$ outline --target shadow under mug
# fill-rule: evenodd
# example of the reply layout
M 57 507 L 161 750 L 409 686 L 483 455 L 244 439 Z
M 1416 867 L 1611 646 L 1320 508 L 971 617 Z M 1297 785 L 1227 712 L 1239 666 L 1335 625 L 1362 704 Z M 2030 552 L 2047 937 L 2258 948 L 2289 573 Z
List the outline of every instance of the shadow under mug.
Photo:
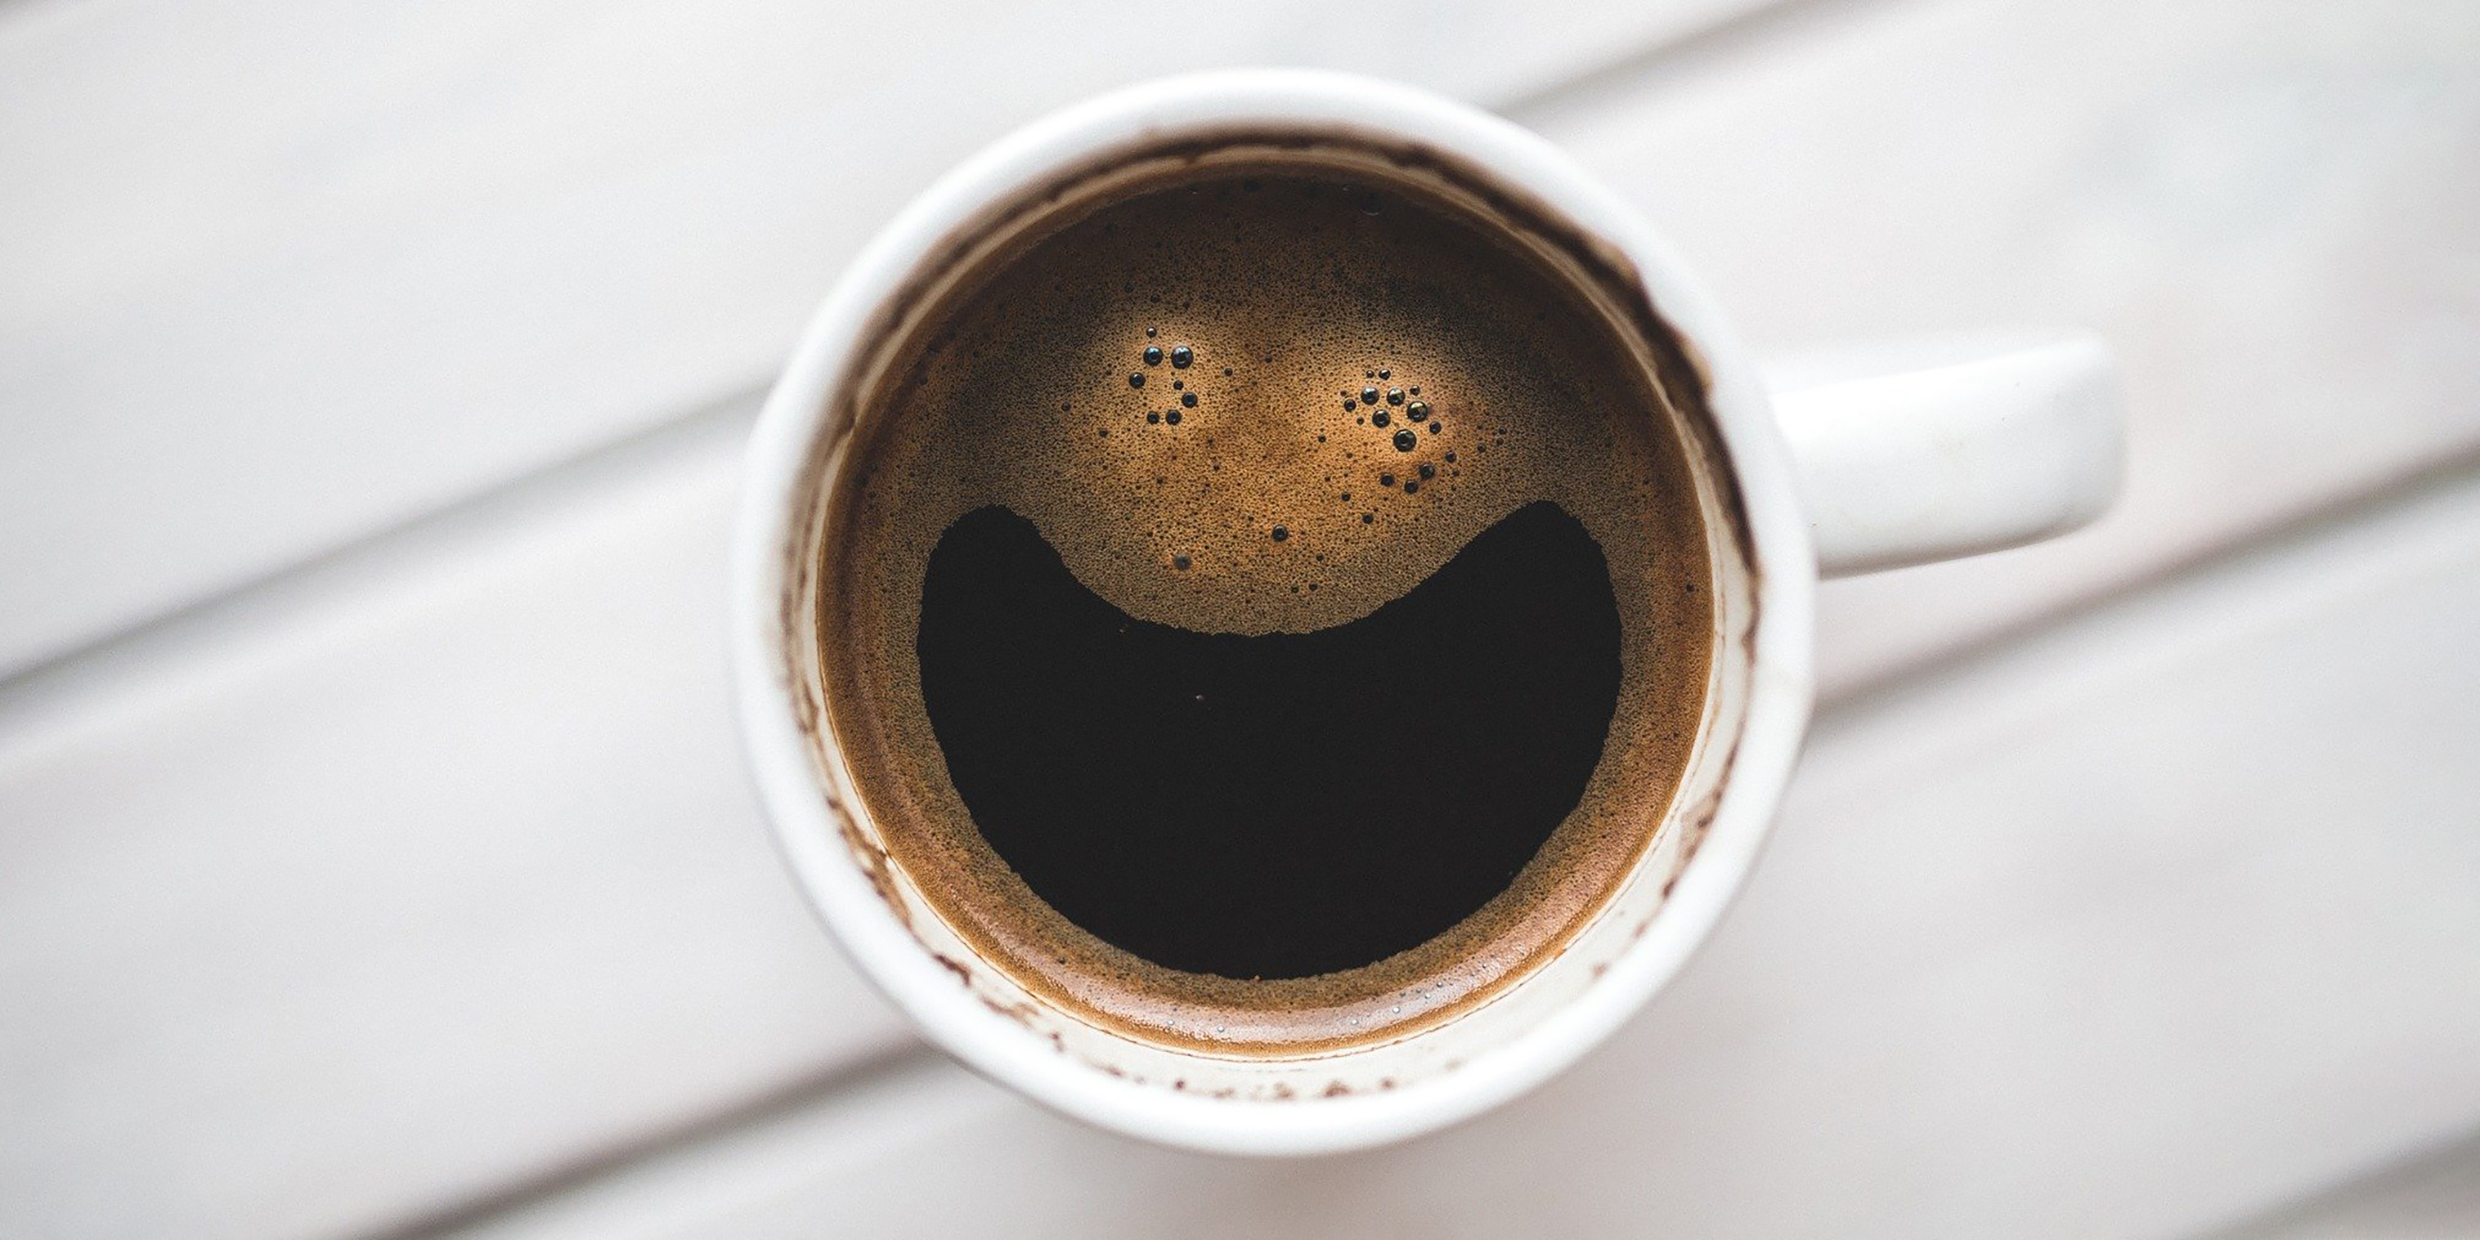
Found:
M 1812 599 L 1817 579 L 2017 546 L 2085 524 L 2115 497 L 2121 466 L 2121 419 L 2106 350 L 2088 337 L 2015 334 L 1824 352 L 1763 373 L 1706 295 L 1638 214 L 1542 139 L 1485 113 L 1418 90 L 1323 72 L 1247 70 L 1178 77 L 1128 89 L 1044 118 L 970 159 L 905 208 L 855 260 L 813 320 L 764 410 L 750 448 L 736 546 L 734 647 L 742 723 L 753 769 L 782 848 L 829 929 L 855 963 L 934 1043 L 983 1074 L 1070 1115 L 1142 1138 L 1232 1153 L 1316 1153 L 1399 1140 L 1473 1115 L 1537 1085 L 1609 1035 L 1676 973 L 1741 885 L 1777 810 L 1811 707 Z M 1448 1018 L 1382 1042 L 1287 1055 L 1220 1053 L 1145 1039 L 1087 1020 L 1024 989 L 947 926 L 884 847 L 837 748 L 817 659 L 824 518 L 855 414 L 908 315 L 924 313 L 924 287 L 1002 219 L 1023 218 L 1061 179 L 1118 159 L 1271 138 L 1307 146 L 1327 144 L 1458 183 L 1556 238 L 1621 313 L 1660 337 L 1699 398 L 1678 402 L 1709 535 L 1717 615 L 1705 719 L 1686 772 L 1654 836 L 1606 901 L 1555 953 Z

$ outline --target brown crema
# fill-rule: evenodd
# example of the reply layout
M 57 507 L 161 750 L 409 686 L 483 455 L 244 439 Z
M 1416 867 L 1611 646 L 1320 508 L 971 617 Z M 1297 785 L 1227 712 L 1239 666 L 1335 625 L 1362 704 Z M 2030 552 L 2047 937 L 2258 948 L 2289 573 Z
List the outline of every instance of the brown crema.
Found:
M 1551 238 L 1528 235 L 1452 173 L 1397 151 L 1235 142 L 1131 157 L 1059 186 L 1023 224 L 962 257 L 859 400 L 826 519 L 818 631 L 833 738 L 892 864 L 987 962 L 1066 1011 L 1145 1040 L 1235 1054 L 1294 1054 L 1399 1036 L 1483 1001 L 1558 952 L 1618 886 L 1664 821 L 1704 715 L 1714 630 L 1708 539 L 1676 410 L 1679 363 L 1597 302 Z M 1574 808 L 1498 895 L 1429 941 L 1364 965 L 1311 976 L 1258 980 L 1165 968 L 1087 932 L 1034 893 L 976 827 L 925 705 L 919 636 L 932 553 L 964 516 L 996 506 L 1029 522 L 1082 586 L 1135 620 L 1202 634 L 1312 634 L 1354 622 L 1409 594 L 1492 526 L 1545 500 L 1581 524 L 1604 555 L 1619 622 L 1619 694 L 1600 755 Z M 1407 692 L 1457 672 L 1410 656 L 1400 670 Z

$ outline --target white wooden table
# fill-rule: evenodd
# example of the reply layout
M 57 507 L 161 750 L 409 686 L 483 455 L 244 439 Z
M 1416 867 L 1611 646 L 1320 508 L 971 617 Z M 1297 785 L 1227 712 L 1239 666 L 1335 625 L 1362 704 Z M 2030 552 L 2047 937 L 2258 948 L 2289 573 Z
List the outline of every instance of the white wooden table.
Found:
M 780 0 L 438 0 L 430 5 L 19 0 L 0 6 L 0 1237 L 93 1237 L 1042 1235 L 2180 1236 L 2480 1234 L 2480 1023 L 2480 15 L 2467 0 L 1579 0 L 1265 0 L 1184 10 L 952 0 L 881 10 Z M 722 548 L 740 436 L 805 311 L 866 234 L 948 162 L 1040 110 L 1139 76 L 1222 63 L 1309 63 L 1407 79 L 1493 106 L 1549 135 L 1646 207 L 1765 344 L 2018 321 L 2096 326 L 2124 353 L 2135 419 L 2132 489 L 2117 516 L 2059 545 L 1831 586 L 1821 601 L 1829 697 L 1775 847 L 1710 951 L 1613 1045 L 1530 1099 L 1442 1137 L 1316 1163 L 1219 1161 L 1129 1145 L 1042 1114 L 922 1051 L 817 933 L 772 856 L 739 767 L 722 667 Z

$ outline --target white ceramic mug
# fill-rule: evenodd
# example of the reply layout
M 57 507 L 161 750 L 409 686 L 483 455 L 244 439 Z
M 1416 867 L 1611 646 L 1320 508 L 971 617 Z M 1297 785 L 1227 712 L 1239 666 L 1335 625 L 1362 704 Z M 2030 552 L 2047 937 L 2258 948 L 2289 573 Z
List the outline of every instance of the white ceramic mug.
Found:
M 976 1070 L 1072 1116 L 1158 1141 L 1229 1152 L 1304 1153 L 1372 1145 L 1437 1128 L 1509 1099 L 1565 1067 L 1619 1026 L 1679 969 L 1740 886 L 1776 813 L 1811 707 L 1812 598 L 1818 578 L 1995 550 L 2060 533 L 2090 520 L 2113 499 L 2120 473 L 2121 423 L 2105 350 L 2088 339 L 2065 337 L 1950 343 L 1908 360 L 1869 350 L 1811 359 L 1772 388 L 1717 308 L 1638 214 L 1545 141 L 1504 121 L 1429 93 L 1341 75 L 1239 70 L 1170 79 L 1119 92 L 1040 120 L 969 160 L 905 209 L 856 259 L 816 316 L 766 406 L 751 446 L 737 549 L 735 645 L 744 730 L 756 776 L 785 852 L 830 929 L 859 968 L 935 1043 Z M 1707 714 L 1694 756 L 1656 836 L 1605 905 L 1553 956 L 1475 1007 L 1382 1044 L 1282 1057 L 1227 1055 L 1150 1042 L 1093 1024 L 1026 991 L 949 929 L 886 852 L 832 737 L 814 638 L 824 513 L 858 397 L 875 378 L 873 358 L 918 298 L 927 272 L 1000 217 L 1037 210 L 1043 192 L 1073 172 L 1172 146 L 1203 150 L 1243 135 L 1395 153 L 1520 210 L 1623 290 L 1623 311 L 1665 329 L 1705 390 L 1689 427 L 1714 566 L 1717 624 Z

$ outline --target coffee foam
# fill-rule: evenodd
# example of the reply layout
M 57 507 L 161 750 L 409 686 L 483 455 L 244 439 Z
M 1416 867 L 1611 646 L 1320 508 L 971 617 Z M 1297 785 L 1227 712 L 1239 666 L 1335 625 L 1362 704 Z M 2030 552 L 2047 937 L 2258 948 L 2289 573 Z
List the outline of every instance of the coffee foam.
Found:
M 1710 572 L 1693 480 L 1659 392 L 1610 329 L 1564 283 L 1457 212 L 1401 183 L 1347 173 L 1246 165 L 1190 170 L 1098 206 L 1002 258 L 982 283 L 919 329 L 911 358 L 864 408 L 831 521 L 821 632 L 837 734 L 890 853 L 958 932 L 1036 992 L 1141 1036 L 1235 1050 L 1275 1051 L 1364 1040 L 1457 1010 L 1552 951 L 1605 897 L 1657 828 L 1696 735 L 1711 649 Z M 1183 973 L 1155 966 L 1084 933 L 1035 897 L 981 840 L 951 782 L 922 704 L 914 642 L 929 551 L 960 515 L 996 503 L 1030 520 L 1085 586 L 1137 618 L 1206 633 L 1311 632 L 1355 619 L 1410 591 L 1492 523 L 1539 499 L 1575 515 L 1602 546 L 1623 611 L 1623 687 L 1602 760 L 1581 803 L 1506 893 L 1438 939 L 1370 966 L 1321 977 L 1258 982 Z M 1406 685 L 1456 673 L 1407 651 Z

